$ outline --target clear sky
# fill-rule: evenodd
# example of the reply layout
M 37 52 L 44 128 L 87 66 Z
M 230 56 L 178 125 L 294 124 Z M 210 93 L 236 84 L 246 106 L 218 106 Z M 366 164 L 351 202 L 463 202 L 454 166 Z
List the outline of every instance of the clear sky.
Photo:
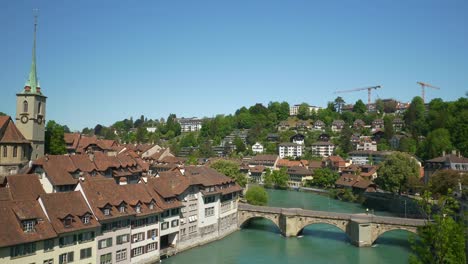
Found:
M 439 97 L 445 100 L 454 100 L 465 95 L 468 88 L 468 1 L 434 0 L 335 0 L 246 0 L 224 1 L 217 0 L 79 1 L 22 1 L 0 0 L 0 111 L 15 115 L 15 94 L 22 90 L 30 69 L 33 25 L 32 8 L 39 8 L 37 65 L 43 93 L 47 96 L 47 118 L 76 129 L 98 124 L 109 125 L 118 120 L 143 115 L 149 118 L 167 117 L 170 112 L 181 116 L 211 116 L 221 113 L 232 113 L 240 107 L 272 101 L 286 101 L 292 104 L 304 102 L 314 105 L 324 106 L 337 96 L 333 91 L 380 85 L 384 87 L 373 94 L 373 98 L 393 98 L 407 102 L 421 93 L 416 81 L 424 81 L 443 88 L 439 90 L 427 89 L 427 100 Z M 342 94 L 346 102 L 354 102 L 358 99 L 367 100 L 367 91 Z

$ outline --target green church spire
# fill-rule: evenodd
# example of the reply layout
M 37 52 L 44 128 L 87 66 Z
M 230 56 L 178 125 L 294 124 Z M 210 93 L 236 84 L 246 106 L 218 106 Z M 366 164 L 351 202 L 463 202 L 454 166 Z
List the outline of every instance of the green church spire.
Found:
M 35 15 L 34 26 L 34 36 L 33 41 L 32 58 L 32 62 L 28 80 L 25 85 L 24 92 L 27 93 L 41 94 L 41 92 L 39 82 L 37 77 L 36 62 L 36 42 L 37 22 L 37 15 Z

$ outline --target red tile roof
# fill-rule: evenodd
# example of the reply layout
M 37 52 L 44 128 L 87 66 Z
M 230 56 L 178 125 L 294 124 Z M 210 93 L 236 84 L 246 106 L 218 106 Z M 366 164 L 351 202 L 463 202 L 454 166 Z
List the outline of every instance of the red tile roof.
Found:
M 29 143 L 29 142 L 22 134 L 18 129 L 9 116 L 0 116 L 0 143 Z

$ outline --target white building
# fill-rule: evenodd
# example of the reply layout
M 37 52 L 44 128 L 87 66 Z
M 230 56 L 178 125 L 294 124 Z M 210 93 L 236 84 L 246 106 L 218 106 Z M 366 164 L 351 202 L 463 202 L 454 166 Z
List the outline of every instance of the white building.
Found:
M 290 106 L 290 116 L 294 116 L 297 115 L 299 110 L 300 104 L 295 104 L 297 105 Z M 310 106 L 309 104 L 308 109 L 309 107 L 309 113 L 313 112 L 317 112 L 319 110 L 323 108 L 316 106 Z
M 320 141 L 315 143 L 311 145 L 312 150 L 312 154 L 316 156 L 327 157 L 332 155 L 334 150 L 335 146 L 334 144 L 329 142 Z
M 295 158 L 299 157 L 303 155 L 304 146 L 299 144 L 293 143 L 283 143 L 279 144 L 279 157 L 282 158 L 287 157 L 291 157 Z
M 204 120 L 194 117 L 190 118 L 178 118 L 177 121 L 181 126 L 181 132 L 195 132 L 200 131 L 200 130 L 202 126 L 202 121 Z
M 255 153 L 263 153 L 264 149 L 263 145 L 258 142 L 256 142 L 252 147 L 252 151 Z

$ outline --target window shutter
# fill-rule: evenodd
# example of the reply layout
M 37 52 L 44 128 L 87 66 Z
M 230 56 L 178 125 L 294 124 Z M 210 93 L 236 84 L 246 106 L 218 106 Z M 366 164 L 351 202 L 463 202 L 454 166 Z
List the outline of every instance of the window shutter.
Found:
M 147 237 L 148 239 L 151 238 L 151 230 L 147 231 Z
M 69 252 L 68 255 L 68 262 L 73 262 L 74 258 L 74 252 Z
M 131 258 L 135 257 L 134 256 L 134 250 L 132 248 L 131 252 L 130 256 L 131 254 Z
M 108 241 L 108 247 L 112 246 L 112 238 L 109 238 Z

